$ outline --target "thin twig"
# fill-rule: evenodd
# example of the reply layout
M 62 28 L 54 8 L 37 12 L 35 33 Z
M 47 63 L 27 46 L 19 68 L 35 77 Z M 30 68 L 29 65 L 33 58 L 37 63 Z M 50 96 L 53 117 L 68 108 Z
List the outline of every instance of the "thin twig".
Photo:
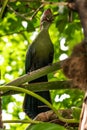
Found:
M 48 1 L 50 2 L 43 0 L 39 2 L 41 3 L 45 5 L 50 5 L 55 6 L 53 5 L 59 6 L 63 6 L 61 5 L 66 6 L 67 6 L 68 2 L 52 2 Z M 20 0 L 18 1 L 25 2 L 36 2 L 37 3 L 39 1 L 35 0 L 26 0 L 22 1 L 24 0 Z M 16 2 L 18 0 L 9 0 L 9 2 Z
M 21 14 L 14 10 L 11 6 L 7 5 L 8 8 L 18 16 L 19 16 L 25 20 L 27 20 L 25 21 L 31 20 L 31 19 L 24 16 L 24 14 Z
M 3 128 L 2 117 L 2 102 L 1 91 L 0 92 L 0 128 Z M 1 69 L 0 71 L 0 80 L 1 78 Z
M 3 120 L 3 123 L 23 123 L 21 124 L 25 123 L 23 124 L 27 123 L 30 124 L 28 123 L 37 124 L 42 122 L 40 121 L 28 120 Z
M 8 2 L 8 0 L 5 0 L 2 7 L 0 14 L 0 18 L 2 18 L 3 14 Z
M 3 128 L 2 117 L 2 103 L 1 92 L 0 93 L 0 128 Z
M 36 9 L 36 10 L 31 17 L 25 17 L 25 14 L 21 14 L 13 9 L 10 5 L 7 4 L 7 7 L 18 16 L 19 16 L 25 20 L 28 21 L 33 19 L 41 8 L 44 8 L 42 7 L 48 4 L 51 4 L 52 6 L 55 5 L 59 6 L 58 5 L 60 6 L 61 5 L 67 6 L 68 4 L 68 2 L 50 2 L 44 1 L 42 0 L 41 3 L 42 3 L 38 9 Z M 1 35 L 0 36 L 1 37 L 14 34 L 15 33 L 20 33 L 26 31 L 26 30 L 22 30 L 18 32 L 11 32 L 7 34 Z M 30 1 L 28 2 L 32 2 L 32 0 L 28 0 L 27 2 Z M 9 1 L 12 2 L 14 1 Z M 33 1 L 36 2 L 38 1 Z M 15 1 L 17 0 L 13 0 Z M 23 2 L 23 1 L 22 0 L 22 2 Z M 26 1 L 25 0 L 25 2 L 26 2 Z M 28 31 L 29 30 L 27 30 L 27 31 Z
M 40 7 L 38 7 L 36 11 L 34 13 L 30 18 L 24 17 L 24 15 L 19 13 L 12 8 L 11 6 L 7 5 L 7 7 L 17 15 L 21 17 L 26 20 L 32 20 L 41 8 L 42 8 L 46 5 L 50 5 L 50 3 L 53 7 L 55 5 L 59 6 L 63 6 L 61 5 L 66 6 L 68 5 L 68 2 L 53 2 L 41 1 L 42 5 L 41 3 Z
M 7 34 L 6 34 L 1 35 L 0 33 L 0 37 L 9 36 L 15 34 L 21 34 L 21 33 L 29 30 L 19 30 L 21 31 L 11 32 Z
M 68 2 L 51 2 L 43 1 L 42 4 L 46 5 L 50 5 L 55 6 L 53 5 L 58 6 L 67 6 L 68 4 Z
M 42 4 L 34 13 L 31 18 L 31 21 L 33 19 L 41 8 L 43 8 L 44 4 Z

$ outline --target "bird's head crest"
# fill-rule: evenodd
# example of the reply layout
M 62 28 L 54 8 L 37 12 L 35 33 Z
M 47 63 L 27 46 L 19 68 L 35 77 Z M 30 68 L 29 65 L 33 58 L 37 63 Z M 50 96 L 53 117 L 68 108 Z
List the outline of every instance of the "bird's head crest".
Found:
M 44 11 L 41 18 L 41 23 L 44 23 L 42 22 L 46 21 L 51 23 L 53 19 L 53 15 L 50 9 L 48 9 Z

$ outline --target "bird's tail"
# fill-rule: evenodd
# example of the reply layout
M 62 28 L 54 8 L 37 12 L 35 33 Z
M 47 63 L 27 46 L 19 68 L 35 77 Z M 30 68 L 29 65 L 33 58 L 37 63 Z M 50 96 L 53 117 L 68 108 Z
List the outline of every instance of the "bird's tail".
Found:
M 49 110 L 48 105 L 47 107 L 44 103 L 37 99 L 27 94 L 26 93 L 24 100 L 23 107 L 24 111 L 29 117 L 33 118 L 38 114 L 42 112 L 48 111 Z M 50 95 L 49 91 L 45 91 L 43 92 L 37 92 L 37 94 L 38 94 L 44 98 L 48 101 L 51 102 Z
M 23 104 L 23 109 L 26 114 L 30 117 L 33 118 L 38 114 L 42 112 L 44 112 L 50 110 L 48 107 L 48 105 L 47 107 L 44 103 L 37 99 L 27 94 L 26 93 Z M 35 93 L 41 96 L 47 100 L 47 101 L 51 102 L 50 93 L 49 91 L 44 91 L 40 92 L 37 92 Z M 41 77 L 29 83 L 43 82 L 46 82 L 47 80 L 47 76 L 42 76 L 44 77 Z

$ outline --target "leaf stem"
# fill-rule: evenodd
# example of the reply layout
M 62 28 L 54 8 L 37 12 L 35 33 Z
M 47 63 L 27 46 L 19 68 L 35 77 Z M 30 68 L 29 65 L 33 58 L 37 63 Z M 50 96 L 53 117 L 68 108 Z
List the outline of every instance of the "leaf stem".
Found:
M 43 123 L 41 121 L 37 121 L 29 119 L 30 120 L 4 120 L 1 122 L 6 123 L 29 123 L 27 124 L 31 123 L 34 124 Z
M 62 121 L 63 122 L 72 123 L 76 122 L 75 123 L 77 122 L 78 124 L 78 121 L 74 119 L 67 119 L 63 118 L 59 112 L 53 107 L 51 103 L 50 103 L 45 99 L 39 95 L 38 95 L 35 93 L 31 91 L 27 90 L 23 88 L 19 88 L 14 86 L 1 86 L 0 89 L 0 91 L 5 90 L 12 90 L 16 91 L 23 92 L 32 96 L 36 98 L 45 104 L 54 111 L 58 118 L 58 119 Z

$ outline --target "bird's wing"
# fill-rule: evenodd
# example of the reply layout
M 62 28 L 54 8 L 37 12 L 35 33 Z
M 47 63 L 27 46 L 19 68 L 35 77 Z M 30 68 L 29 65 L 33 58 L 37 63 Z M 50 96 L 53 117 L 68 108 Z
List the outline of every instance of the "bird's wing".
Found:
M 52 63 L 53 61 L 54 51 L 54 47 L 52 43 L 52 48 L 50 53 L 49 56 L 49 63 Z
M 32 62 L 32 50 L 30 45 L 26 54 L 25 67 L 25 71 L 26 73 L 30 72 L 30 70 Z

